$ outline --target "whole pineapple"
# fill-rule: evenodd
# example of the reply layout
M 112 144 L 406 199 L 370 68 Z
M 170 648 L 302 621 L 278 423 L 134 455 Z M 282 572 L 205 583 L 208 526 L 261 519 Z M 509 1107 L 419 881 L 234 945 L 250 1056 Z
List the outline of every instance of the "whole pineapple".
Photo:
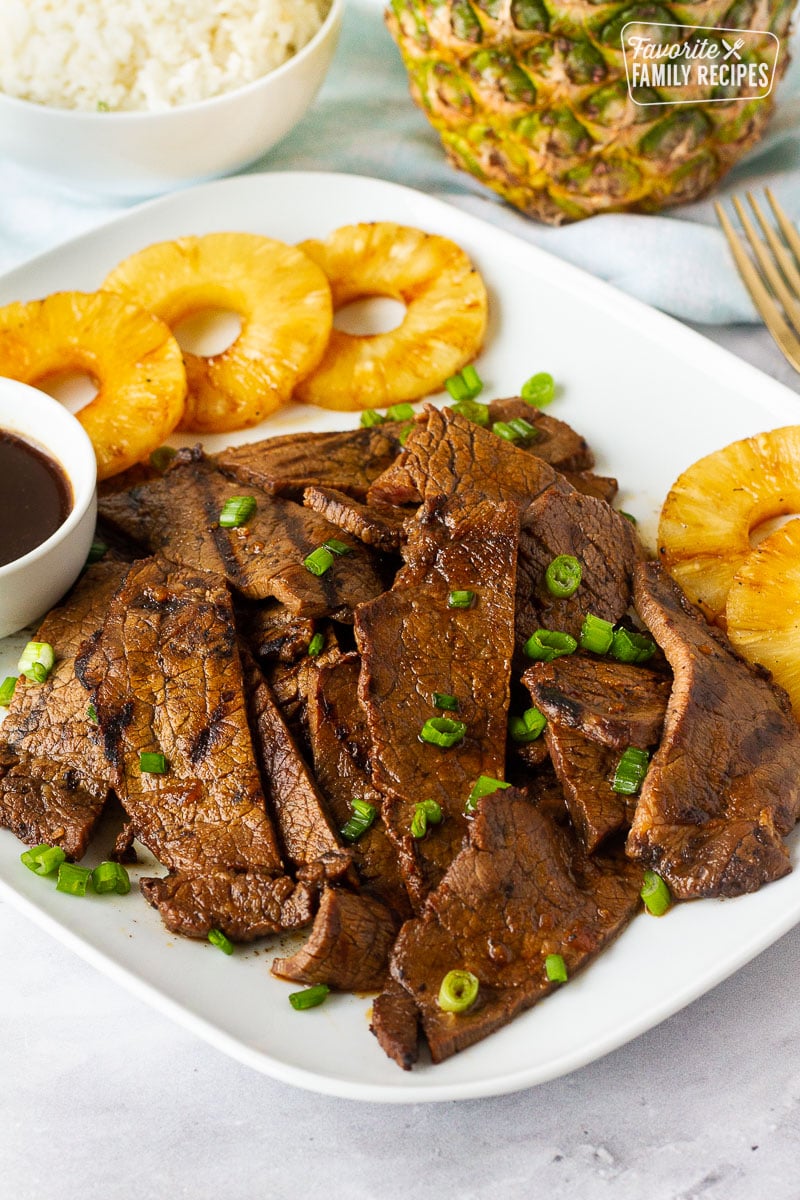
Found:
M 439 133 L 450 159 L 523 211 L 555 225 L 608 211 L 650 211 L 695 199 L 711 187 L 761 135 L 773 100 L 755 98 L 755 89 L 696 88 L 691 92 L 639 87 L 629 96 L 621 38 L 623 27 L 634 21 L 638 31 L 662 43 L 685 36 L 675 25 L 786 33 L 795 0 L 701 0 L 697 4 L 593 3 L 588 0 L 392 0 L 386 19 L 409 73 L 412 94 Z M 742 61 L 772 63 L 776 57 L 774 39 L 749 37 Z M 776 83 L 788 61 L 787 46 L 782 42 L 776 69 Z

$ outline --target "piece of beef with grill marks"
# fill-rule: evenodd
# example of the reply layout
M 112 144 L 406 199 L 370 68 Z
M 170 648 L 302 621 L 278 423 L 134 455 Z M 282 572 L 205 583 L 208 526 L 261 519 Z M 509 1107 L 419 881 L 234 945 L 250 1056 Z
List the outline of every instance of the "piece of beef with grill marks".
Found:
M 544 735 L 554 769 L 559 780 L 575 831 L 587 852 L 592 853 L 611 836 L 629 827 L 634 807 L 629 798 L 614 791 L 612 784 L 620 752 L 588 738 L 573 728 L 549 722 Z
M 376 896 L 351 892 L 343 888 L 325 888 L 310 934 L 304 946 L 289 958 L 274 959 L 271 970 L 276 976 L 309 985 L 324 984 L 336 989 L 352 991 L 368 991 L 380 989 L 386 981 L 388 960 L 398 927 L 395 917 Z
M 523 419 L 535 428 L 537 434 L 521 448 L 543 459 L 560 472 L 575 472 L 590 471 L 594 464 L 594 456 L 585 439 L 564 422 L 550 416 L 518 397 L 491 400 L 489 407 L 489 417 L 491 424 L 498 421 L 506 423 L 514 419 Z
M 376 502 L 368 504 L 356 500 L 344 493 L 333 489 L 316 487 L 306 489 L 303 498 L 304 504 L 322 515 L 333 524 L 375 549 L 387 553 L 397 553 L 405 539 L 407 521 L 414 517 L 414 510 L 401 508 Z
M 460 848 L 468 823 L 463 808 L 479 775 L 503 777 L 514 623 L 514 589 L 518 527 L 517 506 L 484 502 L 452 515 L 445 505 L 427 505 L 405 548 L 406 565 L 397 575 L 393 589 L 356 611 L 355 633 L 362 660 L 359 695 L 366 712 L 371 742 L 372 777 L 384 797 L 383 818 L 399 850 L 406 885 L 416 907 L 438 882 Z M 420 731 L 429 719 L 443 717 L 464 723 L 467 731 L 462 741 L 446 748 L 421 740 Z M 410 836 L 416 803 L 430 797 L 442 807 L 443 820 L 419 840 Z M 471 608 L 449 608 L 449 593 L 458 590 L 473 591 L 476 599 Z M 442 713 L 434 705 L 435 692 L 456 696 L 459 711 Z
M 411 1070 L 419 1055 L 419 1012 L 413 998 L 390 977 L 385 989 L 373 1002 L 370 1028 L 387 1056 L 391 1058 L 404 1070 Z
M 639 564 L 635 579 L 635 607 L 663 651 L 675 675 L 661 740 L 641 789 L 627 846 L 629 854 L 662 874 L 676 897 L 732 896 L 751 891 L 791 870 L 783 838 L 794 826 L 800 809 L 800 732 L 786 693 L 772 682 L 767 672 L 740 659 L 721 632 L 710 626 L 658 564 Z
M 247 484 L 251 484 L 270 494 L 300 499 L 305 488 L 319 486 L 331 488 L 363 500 L 371 484 L 390 464 L 400 450 L 399 436 L 403 428 L 402 422 L 384 422 L 377 426 L 332 432 L 312 432 L 280 436 L 227 449 L 216 456 L 216 462 L 225 473 Z
M 279 601 L 271 600 L 255 603 L 240 600 L 236 605 L 237 626 L 251 651 L 257 658 L 276 660 L 282 663 L 292 664 L 306 655 L 315 631 L 315 623 L 311 618 L 298 616 Z
M 586 856 L 569 826 L 561 826 L 522 792 L 511 788 L 482 799 L 469 830 L 469 840 L 427 902 L 421 916 L 404 924 L 391 957 L 391 974 L 416 1001 L 433 1060 L 439 1062 L 493 1033 L 558 986 L 547 978 L 545 963 L 548 954 L 562 955 L 570 979 L 624 928 L 639 906 L 640 870 L 622 856 Z M 455 967 L 472 972 L 479 981 L 479 994 L 472 1008 L 455 1016 L 440 1009 L 437 1000 L 442 979 Z
M 76 674 L 90 691 L 103 735 L 106 757 L 120 775 L 118 795 L 137 837 L 171 873 L 166 879 L 142 880 L 142 891 L 174 931 L 200 937 L 214 927 L 239 940 L 281 929 L 286 921 L 305 923 L 311 912 L 312 890 L 285 877 L 275 833 L 268 817 L 248 722 L 232 602 L 225 581 L 218 575 L 182 567 L 162 559 L 151 559 L 135 564 L 110 603 L 102 631 L 83 647 L 76 661 Z M 163 774 L 142 769 L 141 754 L 163 754 L 167 763 Z
M 656 744 L 660 739 L 671 688 L 671 680 L 644 667 L 580 655 L 560 656 L 550 662 L 536 662 L 523 674 L 523 681 L 530 691 L 534 704 L 549 720 L 580 732 L 587 737 L 619 751 L 631 746 L 645 748 Z
M 316 513 L 289 500 L 276 499 L 250 487 L 249 493 L 256 501 L 256 510 L 242 527 L 220 528 L 219 515 L 226 501 L 238 493 L 235 486 L 199 448 L 179 452 L 164 476 L 100 500 L 101 519 L 150 550 L 193 569 L 204 569 L 224 575 L 235 589 L 251 600 L 278 599 L 294 613 L 309 617 L 332 615 L 347 621 L 356 605 L 381 593 L 383 586 L 370 550 Z M 347 545 L 348 551 L 335 556 L 331 567 L 318 577 L 304 566 L 304 559 L 331 537 Z
M 544 460 L 515 447 L 489 430 L 476 425 L 451 409 L 438 410 L 428 405 L 423 419 L 413 425 L 402 451 L 389 468 L 375 480 L 369 491 L 369 503 L 378 502 L 399 506 L 452 496 L 455 505 L 465 509 L 486 499 L 499 503 L 512 503 L 522 509 L 550 486 L 572 492 L 570 485 Z
M 358 701 L 360 662 L 358 655 L 352 652 L 327 665 L 323 664 L 310 670 L 307 703 L 307 725 L 316 778 L 339 827 L 343 827 L 352 815 L 352 799 L 358 798 L 372 804 L 380 815 L 382 808 L 382 797 L 373 784 L 369 768 L 370 740 L 364 711 Z M 372 826 L 352 844 L 351 849 L 363 886 L 379 895 L 403 920 L 412 914 L 397 859 L 397 853 L 379 814 Z
M 87 694 L 75 676 L 75 656 L 82 643 L 102 625 L 109 602 L 128 570 L 128 565 L 105 561 L 88 569 L 62 603 L 47 615 L 36 633 L 36 640 L 52 644 L 57 662 L 44 683 L 34 684 L 20 676 L 0 734 L 0 824 L 12 830 L 24 843 L 59 845 L 70 858 L 81 859 L 117 777 L 105 758 L 100 731 L 90 712 Z

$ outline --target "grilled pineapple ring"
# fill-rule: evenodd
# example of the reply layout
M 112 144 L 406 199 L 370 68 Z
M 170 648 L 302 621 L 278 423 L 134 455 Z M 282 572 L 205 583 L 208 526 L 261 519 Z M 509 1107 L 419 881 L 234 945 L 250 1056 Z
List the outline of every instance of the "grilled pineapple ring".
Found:
M 301 242 L 301 249 L 321 267 L 330 282 L 335 309 L 368 296 L 387 296 L 404 302 L 407 311 L 401 325 L 387 333 L 358 337 L 333 328 L 325 357 L 315 371 L 294 391 L 296 399 L 331 409 L 349 411 L 421 398 L 439 390 L 447 378 L 472 360 L 481 348 L 487 322 L 487 297 L 483 281 L 465 253 L 449 239 L 392 223 L 374 223 L 340 227 L 325 241 Z
M 723 613 L 734 576 L 752 552 L 749 536 L 751 530 L 769 518 L 800 511 L 800 426 L 788 426 L 739 441 L 696 462 L 680 476 L 668 494 L 661 513 L 658 536 L 659 554 L 670 572 L 689 597 L 714 620 Z
M 99 385 L 95 398 L 76 414 L 94 445 L 100 480 L 116 474 L 145 458 L 172 432 L 183 414 L 186 392 L 186 377 L 180 349 L 168 327 L 158 318 L 115 295 L 104 293 L 61 292 L 30 303 L 13 303 L 0 310 L 0 374 L 34 386 L 64 371 L 85 371 Z
M 154 244 L 127 258 L 110 273 L 102 287 L 123 294 L 155 313 L 170 326 L 206 308 L 230 308 L 242 317 L 241 333 L 224 352 L 207 357 L 184 353 L 189 393 L 181 429 L 204 433 L 232 431 L 257 424 L 290 399 L 294 385 L 318 364 L 325 350 L 333 321 L 330 290 L 323 272 L 298 249 L 266 237 L 242 233 L 219 233 Z

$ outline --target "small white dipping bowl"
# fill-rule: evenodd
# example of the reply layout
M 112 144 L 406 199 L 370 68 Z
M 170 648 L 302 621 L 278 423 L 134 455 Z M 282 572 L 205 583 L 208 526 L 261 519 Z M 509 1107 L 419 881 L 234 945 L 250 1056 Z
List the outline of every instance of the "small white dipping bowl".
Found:
M 22 557 L 0 567 L 0 637 L 8 636 L 40 618 L 58 601 L 76 579 L 85 563 L 94 535 L 97 508 L 96 461 L 92 444 L 80 423 L 56 400 L 34 388 L 0 376 L 0 428 L 34 444 L 62 467 L 72 489 L 72 508 L 65 522 L 45 541 Z M 14 520 L 14 513 L 0 513 L 0 521 Z
M 70 190 L 108 197 L 141 198 L 230 173 L 258 159 L 296 125 L 312 102 L 332 61 L 340 30 L 345 0 L 332 0 L 332 7 L 319 31 L 297 54 L 258 80 L 210 99 L 158 112 L 87 112 L 38 105 L 0 93 L 0 154 Z

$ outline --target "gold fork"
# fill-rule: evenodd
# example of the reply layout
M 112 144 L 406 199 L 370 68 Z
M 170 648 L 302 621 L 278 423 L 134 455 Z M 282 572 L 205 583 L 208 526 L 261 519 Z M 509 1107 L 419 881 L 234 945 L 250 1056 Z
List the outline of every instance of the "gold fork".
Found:
M 759 236 L 740 199 L 733 195 L 732 202 L 757 262 L 752 259 L 721 205 L 715 204 L 716 213 L 734 258 L 737 268 L 758 312 L 781 351 L 796 370 L 800 371 L 800 323 L 800 236 L 775 198 L 771 190 L 766 188 L 765 193 L 783 238 L 782 240 L 767 220 L 752 193 L 747 192 L 747 198 L 763 234 L 763 239 Z

